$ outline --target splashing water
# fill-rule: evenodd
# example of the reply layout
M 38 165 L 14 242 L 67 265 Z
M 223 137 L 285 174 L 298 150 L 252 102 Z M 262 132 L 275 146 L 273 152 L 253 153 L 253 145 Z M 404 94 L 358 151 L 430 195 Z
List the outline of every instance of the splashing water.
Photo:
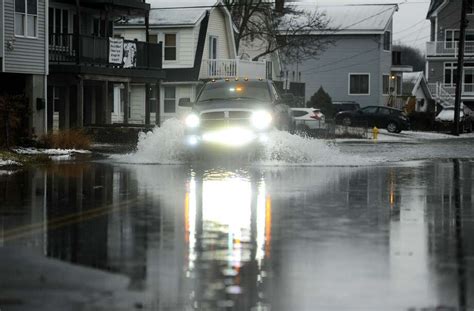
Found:
M 269 133 L 269 138 L 263 149 L 259 154 L 252 162 L 257 165 L 270 166 L 280 165 L 281 166 L 289 165 L 328 166 L 366 165 L 370 161 L 356 155 L 346 154 L 339 151 L 337 147 L 329 144 L 325 141 L 321 140 L 302 137 L 285 132 L 275 130 Z M 124 155 L 116 155 L 112 158 L 120 162 L 142 164 L 182 164 L 191 161 L 192 157 L 184 143 L 184 126 L 181 121 L 174 119 L 169 119 L 163 123 L 162 127 L 157 127 L 152 131 L 140 134 L 136 152 Z
M 136 152 L 123 155 L 117 155 L 112 158 L 120 162 L 143 164 L 182 164 L 189 160 L 184 143 L 184 126 L 181 121 L 174 119 L 169 119 L 164 122 L 161 127 L 155 127 L 153 130 L 146 133 L 142 132 L 139 135 Z

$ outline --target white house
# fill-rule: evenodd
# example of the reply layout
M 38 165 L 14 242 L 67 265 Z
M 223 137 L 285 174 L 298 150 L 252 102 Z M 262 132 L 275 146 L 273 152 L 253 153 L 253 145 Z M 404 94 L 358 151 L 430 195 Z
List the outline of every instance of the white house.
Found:
M 163 121 L 179 114 L 178 103 L 180 99 L 189 99 L 193 102 L 203 81 L 216 78 L 253 77 L 266 78 L 267 62 L 263 61 L 255 62 L 239 59 L 237 55 L 231 16 L 220 0 L 188 1 L 177 1 L 171 2 L 159 2 L 157 7 L 151 9 L 149 19 L 149 42 L 163 42 L 163 67 L 166 77 L 161 83 L 159 97 L 159 120 Z M 129 40 L 145 40 L 145 20 L 141 18 L 134 18 L 115 24 L 115 33 Z M 141 84 L 131 85 L 130 100 L 131 105 L 130 122 L 143 123 L 145 116 L 145 85 Z M 156 119 L 156 105 L 151 105 L 151 120 Z M 120 90 L 115 90 L 116 102 L 120 104 Z M 117 123 L 121 117 L 117 115 Z
M 403 72 L 403 95 L 412 97 L 416 99 L 416 104 L 414 108 L 416 112 L 435 112 L 435 104 L 426 79 L 423 72 Z

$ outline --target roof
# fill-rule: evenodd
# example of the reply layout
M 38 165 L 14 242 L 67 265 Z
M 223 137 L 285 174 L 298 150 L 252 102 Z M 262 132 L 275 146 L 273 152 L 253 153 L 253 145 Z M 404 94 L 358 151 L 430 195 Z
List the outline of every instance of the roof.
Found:
M 195 25 L 205 16 L 206 12 L 210 10 L 221 1 L 219 0 L 184 0 L 160 1 L 151 2 L 152 6 L 149 15 L 149 25 L 152 26 L 168 27 L 185 26 L 191 27 Z M 143 17 L 138 17 L 118 22 L 117 25 L 124 26 L 138 26 L 146 24 Z
M 431 2 L 428 10 L 427 17 L 428 18 L 438 9 L 445 0 L 431 0 Z
M 312 3 L 293 2 L 286 5 L 291 6 L 297 9 L 312 13 L 319 12 L 325 15 L 328 20 L 327 30 L 337 30 L 337 34 L 358 33 L 383 33 L 391 21 L 394 13 L 398 10 L 398 4 L 357 4 L 335 5 L 319 5 Z M 290 17 L 290 22 L 297 20 Z
M 403 72 L 402 80 L 403 84 L 403 91 L 404 95 L 412 96 L 415 95 L 418 88 L 421 87 L 428 98 L 432 98 L 430 91 L 428 87 L 427 82 L 422 71 L 418 71 L 420 72 Z

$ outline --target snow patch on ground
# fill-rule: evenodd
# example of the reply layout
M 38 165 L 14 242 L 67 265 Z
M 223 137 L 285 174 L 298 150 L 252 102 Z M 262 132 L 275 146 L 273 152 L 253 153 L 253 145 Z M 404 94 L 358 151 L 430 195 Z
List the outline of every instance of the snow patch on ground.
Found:
M 426 140 L 438 140 L 455 139 L 459 139 L 474 138 L 474 133 L 465 133 L 458 136 L 450 135 L 452 134 L 433 132 L 409 131 L 404 131 L 400 133 L 390 133 L 382 128 L 379 133 L 378 137 L 377 142 L 420 142 Z M 369 133 L 368 139 L 336 139 L 335 142 L 364 142 L 373 141 L 372 137 L 372 133 Z
M 13 151 L 19 154 L 28 155 L 48 155 L 57 156 L 62 155 L 83 154 L 87 154 L 91 152 L 87 150 L 73 149 L 43 149 L 33 148 L 29 147 L 31 148 L 19 148 L 13 149 Z
M 3 166 L 20 166 L 22 165 L 18 162 L 11 160 L 6 160 L 0 159 L 0 167 Z

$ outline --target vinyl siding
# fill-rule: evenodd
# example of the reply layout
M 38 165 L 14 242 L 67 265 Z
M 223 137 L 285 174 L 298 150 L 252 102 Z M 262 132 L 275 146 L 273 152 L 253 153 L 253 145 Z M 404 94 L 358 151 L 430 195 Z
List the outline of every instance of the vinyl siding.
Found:
M 163 42 L 164 47 L 164 33 L 177 33 L 177 61 L 163 61 L 163 68 L 189 68 L 193 67 L 194 63 L 195 50 L 194 47 L 194 28 L 178 28 L 172 29 L 160 30 L 159 40 Z
M 376 105 L 382 104 L 382 69 L 386 73 L 390 72 L 391 59 L 388 52 L 382 52 L 381 35 L 347 35 L 334 37 L 333 44 L 328 46 L 327 50 L 317 57 L 319 59 L 312 59 L 304 61 L 298 65 L 298 69 L 294 66 L 286 66 L 291 81 L 293 70 L 297 78 L 297 69 L 303 74 L 301 82 L 306 82 L 306 101 L 322 86 L 331 97 L 333 101 L 357 101 L 361 106 Z M 366 73 L 370 74 L 370 95 L 349 95 L 349 73 Z
M 377 83 L 377 90 L 379 98 L 379 103 L 387 104 L 388 96 L 383 96 L 383 74 L 389 74 L 390 76 L 391 70 L 392 61 L 393 39 L 393 22 L 390 23 L 386 30 L 391 32 L 392 43 L 390 51 L 385 51 L 383 47 L 384 39 L 384 35 L 379 35 L 380 49 L 380 72 L 375 82 Z
M 456 29 L 460 29 L 460 23 L 461 7 L 462 1 L 451 1 L 438 13 L 438 41 L 445 41 L 445 30 Z M 474 29 L 474 14 L 468 14 L 467 19 L 469 22 L 467 28 L 470 29 Z
M 158 42 L 162 41 L 164 45 L 164 33 L 176 33 L 177 37 L 177 61 L 163 61 L 163 68 L 193 68 L 195 52 L 197 41 L 197 37 L 195 34 L 195 28 L 199 32 L 199 27 L 179 28 L 169 28 L 163 29 L 150 27 L 150 35 L 158 35 Z M 145 29 L 118 29 L 114 32 L 129 40 L 137 39 L 139 41 L 145 41 Z
M 164 113 L 164 86 L 174 86 L 168 83 L 161 88 L 160 104 L 161 114 L 161 122 L 162 122 L 168 119 L 176 117 L 180 118 L 185 114 L 186 108 L 181 108 L 177 106 L 180 98 L 190 98 L 193 102 L 195 99 L 195 88 L 192 84 L 186 85 L 188 84 L 178 84 L 174 85 L 176 88 L 176 113 Z
M 429 60 L 428 63 L 428 72 L 429 70 L 428 81 L 430 83 L 434 83 L 439 82 L 443 83 L 444 81 L 444 63 L 449 61 L 439 60 Z M 455 60 L 452 61 L 455 62 Z
M 0 58 L 2 58 L 4 54 L 4 42 L 3 37 L 4 29 L 3 12 L 3 0 L 0 0 L 0 23 L 1 27 L 0 32 L 0 47 L 1 45 L 0 52 Z
M 45 23 L 45 0 L 38 0 L 38 29 L 38 38 L 31 38 L 15 37 L 14 32 L 14 0 L 4 0 L 5 19 L 4 23 L 5 39 L 5 51 L 5 72 L 32 74 L 45 74 L 48 65 L 45 61 L 45 37 L 46 32 Z M 13 50 L 7 49 L 6 45 L 9 40 L 13 41 Z
M 228 23 L 226 21 L 224 13 L 219 9 L 213 9 L 210 15 L 208 27 L 203 55 L 203 59 L 209 59 L 209 36 L 214 36 L 218 37 L 218 52 L 217 59 L 229 59 L 234 58 L 232 51 L 229 45 L 230 40 L 229 35 Z

